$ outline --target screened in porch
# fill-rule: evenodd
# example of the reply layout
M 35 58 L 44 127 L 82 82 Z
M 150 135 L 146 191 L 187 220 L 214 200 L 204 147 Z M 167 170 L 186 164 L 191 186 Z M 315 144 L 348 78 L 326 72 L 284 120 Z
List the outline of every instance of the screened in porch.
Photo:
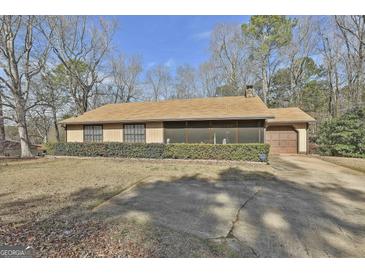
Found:
M 164 122 L 164 143 L 197 143 L 218 144 L 241 143 L 264 143 L 264 120 L 215 120 L 213 121 L 184 121 Z

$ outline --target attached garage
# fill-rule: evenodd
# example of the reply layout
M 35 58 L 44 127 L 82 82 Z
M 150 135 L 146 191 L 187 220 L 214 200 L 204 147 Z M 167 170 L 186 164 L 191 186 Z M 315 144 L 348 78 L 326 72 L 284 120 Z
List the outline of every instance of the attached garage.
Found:
M 266 130 L 266 142 L 271 145 L 271 150 L 270 148 L 271 153 L 276 154 L 298 154 L 298 134 L 296 130 L 291 126 L 269 126 Z
M 268 119 L 266 125 L 266 131 L 265 142 L 271 144 L 270 152 L 273 154 L 296 154 L 298 153 L 303 154 L 308 153 L 308 129 L 309 123 L 316 122 L 313 118 L 298 108 L 293 107 L 289 108 L 285 108 L 269 109 L 276 118 Z

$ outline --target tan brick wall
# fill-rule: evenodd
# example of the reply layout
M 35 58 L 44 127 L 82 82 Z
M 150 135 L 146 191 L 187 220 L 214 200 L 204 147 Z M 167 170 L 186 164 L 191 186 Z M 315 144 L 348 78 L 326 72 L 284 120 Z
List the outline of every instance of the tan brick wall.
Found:
M 122 142 L 123 140 L 123 126 L 121 123 L 118 123 L 114 124 L 103 124 L 103 141 L 106 142 Z
M 123 142 L 123 124 L 103 124 L 103 142 Z M 146 124 L 146 143 L 163 143 L 163 122 L 150 122 Z M 83 125 L 67 125 L 67 142 L 83 142 Z
M 298 152 L 301 153 L 307 153 L 307 127 L 306 123 L 299 123 L 293 125 L 296 130 L 298 133 Z
M 163 123 L 161 122 L 148 122 L 150 123 L 146 123 L 146 143 L 163 143 Z
M 67 142 L 83 142 L 83 125 L 67 125 Z

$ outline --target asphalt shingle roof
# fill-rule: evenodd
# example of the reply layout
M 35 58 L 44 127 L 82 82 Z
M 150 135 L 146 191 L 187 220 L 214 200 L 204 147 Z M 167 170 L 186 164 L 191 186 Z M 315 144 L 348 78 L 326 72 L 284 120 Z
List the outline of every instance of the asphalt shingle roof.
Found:
M 296 122 L 313 122 L 316 120 L 308 114 L 297 107 L 289 107 L 287 108 L 274 108 L 270 109 L 270 112 L 276 117 L 273 119 L 268 119 L 269 124 L 270 123 L 275 123 Z
M 82 115 L 61 121 L 62 124 L 79 124 L 102 123 L 125 122 L 169 121 L 188 120 L 199 120 L 250 119 L 255 119 L 259 118 L 264 119 L 273 118 L 273 114 L 258 96 L 253 97 L 237 96 L 228 96 L 224 97 L 216 97 L 189 99 L 171 100 L 156 102 L 139 102 L 115 104 L 108 104 L 90 111 L 86 112 Z

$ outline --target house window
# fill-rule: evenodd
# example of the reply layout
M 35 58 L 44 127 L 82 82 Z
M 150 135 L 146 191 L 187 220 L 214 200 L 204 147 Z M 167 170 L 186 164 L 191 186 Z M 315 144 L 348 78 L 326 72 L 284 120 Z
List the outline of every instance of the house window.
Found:
M 103 129 L 101 125 L 88 125 L 84 126 L 84 142 L 103 142 Z
M 124 142 L 129 143 L 145 143 L 145 125 L 143 124 L 124 124 L 124 131 L 123 129 L 124 137 Z

